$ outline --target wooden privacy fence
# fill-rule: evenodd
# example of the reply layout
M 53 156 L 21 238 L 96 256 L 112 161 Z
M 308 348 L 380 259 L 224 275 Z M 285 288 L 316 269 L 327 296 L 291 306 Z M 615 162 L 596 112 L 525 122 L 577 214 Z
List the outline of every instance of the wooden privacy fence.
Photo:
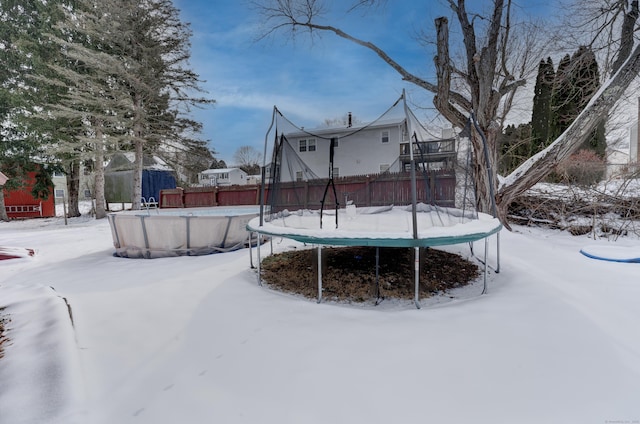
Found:
M 411 179 L 409 173 L 387 173 L 375 175 L 342 177 L 334 179 L 338 203 L 343 207 L 349 200 L 358 207 L 392 205 L 405 205 L 411 203 Z M 161 208 L 179 208 L 248 205 L 259 205 L 261 185 L 237 185 L 236 186 L 183 188 L 161 190 L 159 203 Z M 304 208 L 315 209 L 319 208 L 329 181 L 327 178 L 309 181 L 284 182 L 275 187 L 267 185 L 265 189 L 268 204 L 276 206 L 278 210 L 285 209 L 294 210 Z M 426 175 L 418 172 L 416 180 L 417 200 L 424 203 L 433 203 L 443 206 L 454 207 L 456 178 L 452 170 L 431 171 Z M 335 207 L 333 191 L 329 186 L 325 203 L 325 208 Z

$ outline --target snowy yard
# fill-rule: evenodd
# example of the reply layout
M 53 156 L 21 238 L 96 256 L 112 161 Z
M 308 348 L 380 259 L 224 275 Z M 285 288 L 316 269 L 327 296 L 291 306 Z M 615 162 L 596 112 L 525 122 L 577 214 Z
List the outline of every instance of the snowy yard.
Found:
M 385 301 L 379 307 L 321 304 L 259 287 L 246 249 L 223 254 L 146 260 L 115 258 L 109 223 L 82 217 L 65 224 L 62 218 L 0 223 L 0 245 L 36 248 L 35 258 L 0 261 L 0 305 L 11 318 L 4 358 L 0 359 L 0 423 L 42 423 L 323 423 L 639 423 L 640 415 L 640 265 L 591 260 L 578 252 L 584 245 L 612 243 L 553 231 L 520 227 L 501 233 L 501 274 L 490 273 L 489 294 L 478 298 L 463 290 L 463 297 L 415 309 L 411 303 Z M 274 240 L 275 250 L 290 249 L 296 242 Z M 75 330 L 70 325 L 62 296 L 72 309 Z M 617 245 L 639 246 L 638 239 L 619 239 Z M 464 245 L 448 247 L 466 254 L 469 249 Z

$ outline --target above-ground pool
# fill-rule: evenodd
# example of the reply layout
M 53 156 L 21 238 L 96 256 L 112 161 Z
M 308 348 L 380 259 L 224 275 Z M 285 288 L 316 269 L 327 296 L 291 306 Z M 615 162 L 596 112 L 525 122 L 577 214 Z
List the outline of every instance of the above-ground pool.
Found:
M 112 213 L 108 215 L 116 256 L 131 258 L 151 258 L 186 255 L 202 255 L 233 250 L 244 247 L 249 240 L 249 234 L 246 229 L 247 222 L 259 215 L 259 206 L 240 206 L 234 207 L 194 208 L 182 209 L 158 209 Z

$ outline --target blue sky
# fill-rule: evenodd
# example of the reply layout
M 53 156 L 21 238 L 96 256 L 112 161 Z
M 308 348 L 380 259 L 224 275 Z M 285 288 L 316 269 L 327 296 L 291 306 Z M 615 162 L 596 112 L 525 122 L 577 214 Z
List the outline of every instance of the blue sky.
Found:
M 174 0 L 183 20 L 190 23 L 193 31 L 191 67 L 206 82 L 202 85 L 217 102 L 215 106 L 194 112 L 194 117 L 204 124 L 203 136 L 217 153 L 217 157 L 232 165 L 234 152 L 241 146 L 248 145 L 262 149 L 274 106 L 297 125 L 312 128 L 320 126 L 325 119 L 339 118 L 351 111 L 358 120 L 365 122 L 373 120 L 385 111 L 406 89 L 412 104 L 432 108 L 431 98 L 424 91 L 402 81 L 399 75 L 371 51 L 328 33 L 311 42 L 306 34 L 300 34 L 292 41 L 285 32 L 257 42 L 259 19 L 244 0 Z M 438 15 L 451 15 L 437 0 L 405 1 L 388 1 L 387 6 L 363 17 L 361 12 L 353 12 L 349 15 L 337 14 L 325 21 L 344 30 L 361 39 L 375 43 L 407 69 L 423 78 L 433 81 L 433 54 L 415 40 L 414 36 L 420 29 L 434 35 L 433 21 Z M 533 0 L 523 1 L 520 12 L 539 14 L 545 2 Z M 434 113 L 427 109 L 416 113 L 427 120 Z M 334 1 L 343 8 L 352 2 Z M 450 18 L 452 32 L 455 22 Z

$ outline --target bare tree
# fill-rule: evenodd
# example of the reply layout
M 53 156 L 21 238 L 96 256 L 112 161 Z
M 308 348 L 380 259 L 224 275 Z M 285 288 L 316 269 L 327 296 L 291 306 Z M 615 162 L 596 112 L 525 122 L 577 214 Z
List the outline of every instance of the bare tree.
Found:
M 496 173 L 498 138 L 514 100 L 517 89 L 525 84 L 526 78 L 539 62 L 541 55 L 535 54 L 536 38 L 531 31 L 524 31 L 525 23 L 519 23 L 518 31 L 514 31 L 515 26 L 511 0 L 493 0 L 489 13 L 483 14 L 468 12 L 465 0 L 445 0 L 461 30 L 463 51 L 459 62 L 450 53 L 449 19 L 445 17 L 435 19 L 437 54 L 434 59 L 437 79 L 434 84 L 409 71 L 378 46 L 353 36 L 336 27 L 320 23 L 327 6 L 322 0 L 254 0 L 254 4 L 268 26 L 265 36 L 280 30 L 306 30 L 312 35 L 316 32 L 329 32 L 372 51 L 399 73 L 402 79 L 434 94 L 434 106 L 450 123 L 459 128 L 464 128 L 470 114 L 474 114 L 481 131 L 486 135 L 486 145 L 478 132 L 472 131 L 470 137 L 475 158 L 489 157 L 487 163 L 476 161 L 474 173 L 478 190 L 478 208 L 490 213 L 494 194 L 498 215 L 505 224 L 508 205 L 519 195 L 539 181 L 552 170 L 557 163 L 578 149 L 619 98 L 624 88 L 628 87 L 640 67 L 640 46 L 633 50 L 633 31 L 625 33 L 625 28 L 635 28 L 638 13 L 623 0 L 606 0 L 621 11 L 620 15 L 634 23 L 622 25 L 622 38 L 616 58 L 620 71 L 601 89 L 569 128 L 548 148 L 518 168 L 498 187 Z M 371 1 L 357 1 L 352 8 L 373 6 L 381 2 Z M 602 29 L 608 28 L 613 24 L 609 21 L 602 24 Z M 637 9 L 637 0 L 633 0 L 631 4 Z M 632 48 L 625 41 L 628 37 Z
M 262 153 L 257 149 L 251 146 L 241 146 L 235 151 L 233 158 L 236 165 L 246 172 L 251 175 L 255 175 L 260 173 L 260 164 L 262 160 Z
M 350 127 L 354 125 L 362 123 L 360 119 L 356 117 L 350 112 L 341 117 L 331 118 L 324 118 L 323 125 L 328 128 L 333 127 L 337 127 L 341 126 Z

